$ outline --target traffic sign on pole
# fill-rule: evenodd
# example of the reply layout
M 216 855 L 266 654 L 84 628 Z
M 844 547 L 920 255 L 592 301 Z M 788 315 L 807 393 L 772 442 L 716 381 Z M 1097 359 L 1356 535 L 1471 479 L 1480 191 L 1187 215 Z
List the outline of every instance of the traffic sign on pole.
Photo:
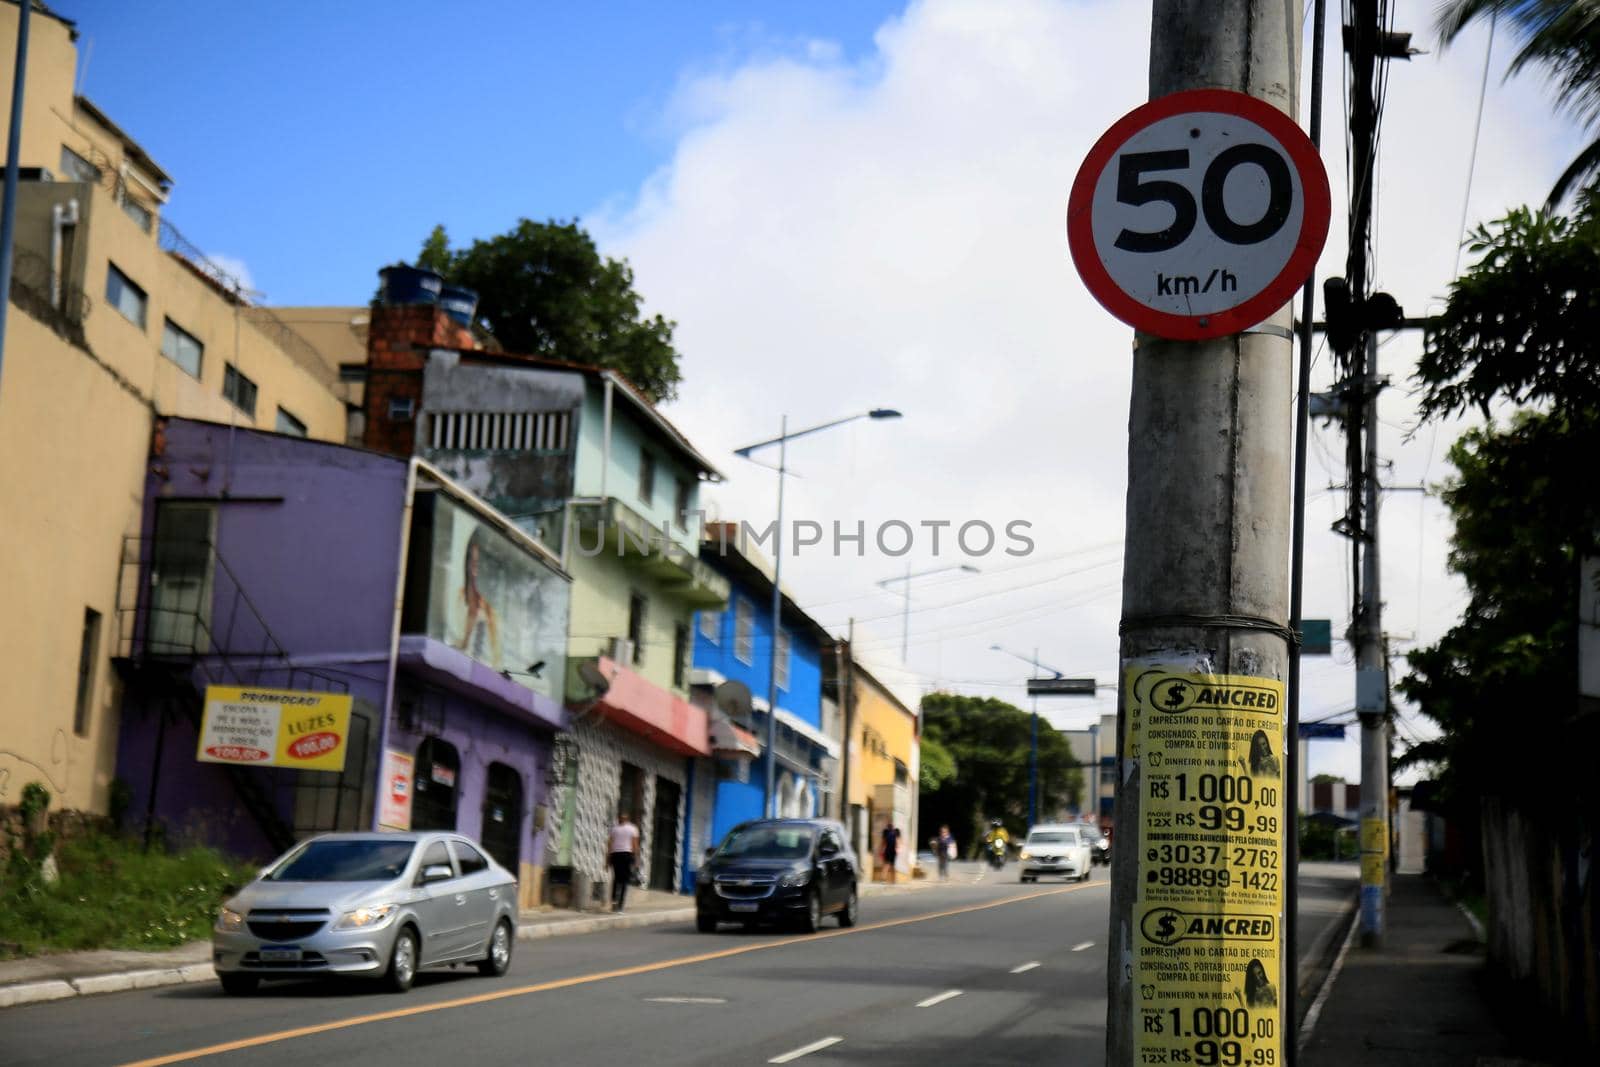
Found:
M 1107 310 L 1140 331 L 1175 340 L 1202 340 L 1236 333 L 1262 322 L 1285 305 L 1309 276 L 1326 239 L 1330 215 L 1330 192 L 1318 151 L 1291 118 L 1267 102 L 1232 90 L 1196 89 L 1160 97 L 1123 116 L 1095 143 L 1076 176 L 1068 205 L 1068 239 L 1073 260 L 1088 289 Z

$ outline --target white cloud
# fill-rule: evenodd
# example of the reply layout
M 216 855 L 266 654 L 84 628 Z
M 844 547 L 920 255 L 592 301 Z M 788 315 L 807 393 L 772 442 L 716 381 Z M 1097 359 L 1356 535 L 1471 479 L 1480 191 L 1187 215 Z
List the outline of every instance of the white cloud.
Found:
M 782 414 L 801 427 L 884 404 L 906 412 L 900 423 L 859 423 L 793 444 L 787 514 L 823 522 L 1030 520 L 1037 549 L 1031 560 L 986 557 L 983 576 L 940 576 L 914 585 L 910 673 L 898 667 L 900 600 L 874 583 L 905 572 L 907 559 L 811 552 L 786 559 L 785 576 L 819 619 L 841 633 L 850 616 L 874 620 L 860 644 L 873 649 L 883 675 L 911 685 L 936 680 L 1021 701 L 1020 665 L 988 650 L 1000 642 L 1073 672 L 1113 682 L 1117 668 L 1118 554 L 1122 536 L 1131 334 L 1087 296 L 1066 255 L 1065 196 L 1084 152 L 1113 120 L 1145 100 L 1150 6 L 1140 3 L 926 0 L 881 26 L 870 55 L 850 57 L 824 42 L 806 42 L 686 77 L 662 116 L 679 133 L 671 160 L 629 204 L 589 217 L 603 247 L 632 261 L 641 292 L 677 322 L 686 383 L 670 413 L 732 477 L 715 495 L 722 514 L 766 523 L 774 508 L 775 476 L 728 454 L 733 447 L 775 435 Z M 1454 259 L 1485 38 L 1471 33 L 1447 53 L 1393 66 L 1384 131 L 1376 239 L 1376 279 L 1416 315 L 1444 294 Z M 1515 203 L 1540 200 L 1577 144 L 1533 82 L 1501 84 L 1495 58 L 1469 217 L 1482 220 Z M 1395 494 L 1385 508 L 1383 585 L 1389 631 L 1431 640 L 1456 618 L 1463 594 L 1443 568 L 1448 523 L 1435 501 Z M 1332 617 L 1337 633 L 1348 619 L 1346 545 L 1325 528 L 1338 513 L 1338 494 L 1322 492 L 1309 501 L 1306 615 Z M 1337 25 L 1330 26 L 1325 152 L 1334 186 L 1335 221 L 1319 276 L 1343 272 L 1343 138 Z M 1406 441 L 1400 428 L 1384 432 L 1395 485 L 1441 478 L 1454 427 Z M 1354 684 L 1347 656 L 1306 667 L 1306 718 L 1351 706 Z M 1380 408 L 1387 423 L 1409 428 L 1414 410 L 1403 386 L 1419 344 L 1409 336 L 1384 346 L 1381 365 L 1396 381 Z M 1342 476 L 1337 432 L 1319 429 L 1308 481 L 1314 494 Z M 1311 767 L 1356 775 L 1354 745 L 1317 746 Z M 1432 4 L 1400 2 L 1396 24 L 1431 41 Z M 1079 725 L 1114 702 L 1049 704 L 1052 720 Z M 909 560 L 917 570 L 964 561 L 947 551 L 935 559 L 923 538 Z M 1326 356 L 1315 367 L 1319 388 L 1330 379 Z
M 244 293 L 247 300 L 258 301 L 264 296 L 256 291 L 253 275 L 247 263 L 241 258 L 222 253 L 207 253 L 206 258 L 207 262 L 222 273 L 223 277 L 218 279 L 231 288 L 236 287 Z

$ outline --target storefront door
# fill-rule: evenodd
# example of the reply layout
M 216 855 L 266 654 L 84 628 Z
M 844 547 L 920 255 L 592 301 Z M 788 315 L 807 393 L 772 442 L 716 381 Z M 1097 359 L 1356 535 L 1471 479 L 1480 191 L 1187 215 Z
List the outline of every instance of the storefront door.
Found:
M 522 820 L 522 780 L 516 769 L 498 762 L 488 765 L 483 808 L 481 841 L 484 847 L 496 861 L 514 875 L 519 875 L 519 868 Z
M 454 746 L 436 737 L 427 737 L 418 747 L 415 761 L 411 829 L 416 830 L 456 830 L 457 787 L 460 765 L 459 756 Z
M 657 775 L 651 844 L 650 889 L 673 892 L 679 839 L 678 828 L 681 787 L 675 782 Z

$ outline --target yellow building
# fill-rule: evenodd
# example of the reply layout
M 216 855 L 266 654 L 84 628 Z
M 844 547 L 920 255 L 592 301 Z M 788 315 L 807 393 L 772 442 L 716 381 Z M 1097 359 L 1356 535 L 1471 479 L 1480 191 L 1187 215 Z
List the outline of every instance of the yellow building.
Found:
M 147 454 L 160 417 L 178 415 L 344 442 L 346 409 L 336 394 L 337 369 L 310 344 L 277 321 L 249 318 L 225 274 L 199 256 L 161 216 L 173 182 L 145 151 L 91 102 L 72 93 L 78 60 L 74 25 L 36 6 L 31 21 L 19 164 L 25 170 L 16 202 L 14 275 L 0 367 L 0 471 L 0 604 L 0 804 L 15 803 L 25 783 L 39 780 L 54 794 L 56 806 L 105 811 L 114 765 L 116 742 L 118 615 L 138 591 L 118 585 L 138 538 Z M 0 55 L 14 56 L 20 7 L 0 1 Z M 8 133 L 11 78 L 0 84 L 0 138 Z
M 857 660 L 850 664 L 852 713 L 847 717 L 851 725 L 845 758 L 849 761 L 845 818 L 864 870 L 873 870 L 875 879 L 886 876 L 880 858 L 882 830 L 892 822 L 902 833 L 896 863 L 897 877 L 908 877 L 915 860 L 918 837 L 916 822 L 918 791 L 920 721 L 916 711 L 903 702 Z

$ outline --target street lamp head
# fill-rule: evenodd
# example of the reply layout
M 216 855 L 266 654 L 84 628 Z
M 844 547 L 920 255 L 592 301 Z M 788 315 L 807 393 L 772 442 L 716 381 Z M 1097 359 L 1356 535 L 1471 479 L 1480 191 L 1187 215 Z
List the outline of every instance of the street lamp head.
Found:
M 962 564 L 959 569 L 962 571 L 970 573 L 980 573 L 980 569 L 975 566 L 968 564 Z
M 990 646 L 990 650 L 999 651 L 1005 651 L 999 644 L 993 644 Z
M 885 408 L 878 408 L 868 412 L 869 417 L 873 419 L 886 419 L 902 417 L 902 413 L 898 410 Z

